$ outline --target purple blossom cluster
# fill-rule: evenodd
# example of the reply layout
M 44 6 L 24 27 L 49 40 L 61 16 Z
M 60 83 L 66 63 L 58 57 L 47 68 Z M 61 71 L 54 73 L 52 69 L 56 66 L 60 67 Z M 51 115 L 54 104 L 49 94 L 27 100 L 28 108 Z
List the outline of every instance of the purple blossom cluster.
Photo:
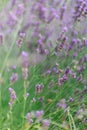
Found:
M 87 17 L 87 0 L 76 0 L 76 2 L 74 14 L 74 20 L 77 21 L 78 19 L 78 21 L 83 17 Z
M 9 88 L 10 95 L 10 99 L 9 104 L 11 110 L 16 100 L 16 95 L 15 91 L 11 88 Z
M 50 120 L 46 119 L 43 119 L 44 112 L 45 111 L 41 110 L 39 111 L 33 112 L 35 111 L 31 112 L 30 112 L 26 114 L 26 118 L 30 125 L 32 125 L 34 122 L 34 117 L 36 120 L 35 122 L 37 123 L 41 123 L 42 124 L 42 128 L 47 128 L 45 127 L 49 128 L 50 124 Z
M 18 80 L 18 74 L 16 73 L 12 73 L 11 77 L 10 78 L 10 82 L 11 84 Z

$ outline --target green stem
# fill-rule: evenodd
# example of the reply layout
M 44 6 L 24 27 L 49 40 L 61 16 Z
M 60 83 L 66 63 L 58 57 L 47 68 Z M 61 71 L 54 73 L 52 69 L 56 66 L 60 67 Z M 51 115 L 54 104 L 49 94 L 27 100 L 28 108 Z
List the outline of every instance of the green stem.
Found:
M 67 109 L 68 115 L 70 126 L 70 130 L 77 130 L 76 129 L 75 123 L 72 116 L 70 112 L 70 108 Z M 73 129 L 72 128 L 73 126 Z
M 23 121 L 22 126 L 24 123 L 25 112 L 26 104 L 26 86 L 27 80 L 24 80 L 24 98 L 23 111 Z

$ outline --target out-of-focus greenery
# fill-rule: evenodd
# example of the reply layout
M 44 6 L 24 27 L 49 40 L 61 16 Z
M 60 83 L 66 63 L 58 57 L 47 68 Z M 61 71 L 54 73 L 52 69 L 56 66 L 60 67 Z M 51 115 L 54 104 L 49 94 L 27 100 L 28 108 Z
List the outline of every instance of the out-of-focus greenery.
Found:
M 8 0 L 0 0 L 0 11 L 4 8 L 8 1 L 9 3 L 9 0 Z

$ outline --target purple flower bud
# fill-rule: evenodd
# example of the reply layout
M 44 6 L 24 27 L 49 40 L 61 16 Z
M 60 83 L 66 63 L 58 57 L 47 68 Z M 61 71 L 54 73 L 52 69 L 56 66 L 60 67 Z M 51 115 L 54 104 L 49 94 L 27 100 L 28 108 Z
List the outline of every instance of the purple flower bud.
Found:
M 72 102 L 73 100 L 73 98 L 71 96 L 68 100 L 68 102 Z
M 36 93 L 41 93 L 43 89 L 44 85 L 42 84 L 38 84 L 37 86 L 36 84 L 35 90 L 36 88 Z

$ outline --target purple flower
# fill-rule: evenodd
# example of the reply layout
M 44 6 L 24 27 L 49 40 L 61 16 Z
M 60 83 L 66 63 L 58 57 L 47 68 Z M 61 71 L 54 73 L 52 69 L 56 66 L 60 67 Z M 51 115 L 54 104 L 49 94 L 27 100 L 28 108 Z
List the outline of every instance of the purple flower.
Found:
M 59 72 L 57 68 L 55 67 L 53 67 L 53 72 L 55 72 L 57 74 Z
M 22 58 L 25 59 L 28 57 L 28 53 L 24 51 L 22 53 Z
M 85 68 L 85 66 L 83 65 L 78 68 L 78 72 L 79 74 L 82 73 L 82 72 Z
M 24 68 L 27 67 L 27 66 L 28 65 L 24 64 L 23 63 L 22 74 L 23 79 L 27 80 L 28 78 L 28 68 Z
M 8 18 L 7 24 L 12 28 L 17 24 L 18 20 L 18 19 L 14 13 L 15 12 L 10 12 Z
M 44 111 L 42 110 L 38 111 L 36 111 L 36 115 L 35 113 L 37 119 L 41 119 L 44 113 Z
M 21 55 L 22 59 L 21 58 L 22 62 L 22 67 L 24 68 L 28 68 L 29 65 L 28 54 L 27 52 L 23 51 Z
M 68 102 L 72 102 L 73 100 L 73 98 L 71 96 L 68 100 Z
M 73 15 L 74 21 L 78 21 L 76 20 L 80 21 L 82 17 L 86 17 L 87 15 L 87 0 L 77 0 L 76 3 L 74 13 L 74 17 Z
M 43 127 L 49 127 L 50 125 L 50 121 L 46 119 L 45 118 L 42 122 Z
M 17 41 L 16 40 L 16 45 L 19 47 L 21 47 L 23 43 L 25 37 L 25 33 L 21 32 L 19 33 L 19 37 Z
M 15 70 L 16 69 L 16 65 L 13 65 L 12 68 L 13 69 Z
M 28 120 L 30 120 L 31 116 L 31 113 L 27 113 L 26 118 Z
M 29 124 L 32 124 L 33 123 L 32 114 L 31 113 L 27 113 L 26 116 L 27 121 L 28 119 Z
M 12 107 L 14 104 L 16 100 L 16 95 L 15 91 L 11 88 L 9 88 L 10 95 L 10 99 L 9 104 L 11 110 L 12 108 Z
M 47 74 L 51 74 L 51 70 L 49 68 L 47 71 Z
M 77 42 L 76 39 L 72 39 L 72 43 L 70 43 L 74 46 L 76 43 Z
M 10 78 L 10 83 L 13 83 L 18 80 L 18 74 L 16 73 L 12 73 L 11 77 Z
M 64 3 L 60 10 L 60 18 L 62 21 L 65 11 L 66 11 L 66 7 L 65 3 Z
M 67 107 L 65 99 L 61 99 L 59 103 L 58 102 L 56 106 L 60 108 L 65 109 Z
M 43 89 L 44 85 L 42 84 L 38 84 L 37 86 L 36 84 L 35 90 L 36 88 L 36 93 L 41 93 Z
M 24 12 L 24 5 L 22 4 L 18 4 L 16 12 L 16 14 L 18 17 L 22 15 Z

